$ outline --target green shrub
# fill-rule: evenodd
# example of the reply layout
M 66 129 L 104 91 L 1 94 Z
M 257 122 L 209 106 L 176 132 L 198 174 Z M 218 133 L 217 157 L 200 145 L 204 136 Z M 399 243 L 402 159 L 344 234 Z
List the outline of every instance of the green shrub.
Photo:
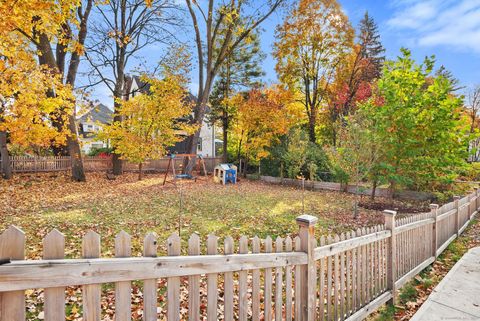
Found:
M 288 134 L 284 136 L 276 143 L 272 145 L 269 151 L 269 156 L 261 160 L 261 170 L 263 175 L 281 177 L 296 178 L 299 176 L 303 176 L 308 179 L 315 180 L 332 180 L 332 175 L 328 158 L 322 148 L 322 147 L 309 141 L 307 133 L 300 128 L 294 128 Z
M 109 147 L 105 147 L 101 148 L 92 147 L 87 155 L 90 156 L 97 156 L 100 154 L 111 154 L 113 150 L 113 149 Z

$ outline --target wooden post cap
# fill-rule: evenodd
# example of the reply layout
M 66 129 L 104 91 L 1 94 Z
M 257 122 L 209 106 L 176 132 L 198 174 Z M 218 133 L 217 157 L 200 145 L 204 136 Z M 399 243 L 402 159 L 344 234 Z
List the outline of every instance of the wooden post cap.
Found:
M 431 210 L 438 209 L 439 207 L 439 205 L 437 204 L 430 204 L 429 206 Z
M 302 215 L 297 217 L 296 220 L 297 224 L 303 226 L 311 226 L 315 225 L 318 221 L 318 218 L 314 216 L 306 214 L 304 214 Z
M 395 217 L 397 213 L 397 211 L 389 210 L 384 210 L 383 213 L 385 215 L 391 216 Z

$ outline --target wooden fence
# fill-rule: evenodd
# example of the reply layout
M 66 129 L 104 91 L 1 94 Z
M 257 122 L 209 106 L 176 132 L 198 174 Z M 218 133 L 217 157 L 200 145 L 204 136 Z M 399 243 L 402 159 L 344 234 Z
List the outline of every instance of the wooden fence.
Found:
M 7 260 L 0 267 L 0 321 L 22 321 L 26 319 L 25 290 L 44 288 L 44 319 L 48 321 L 65 320 L 65 287 L 81 286 L 82 296 L 81 302 L 84 321 L 101 321 L 102 284 L 115 283 L 115 321 L 131 320 L 131 296 L 132 282 L 141 287 L 143 303 L 136 301 L 143 309 L 143 320 L 229 320 L 361 320 L 387 301 L 395 301 L 395 291 L 428 265 L 462 232 L 478 210 L 480 203 L 479 193 L 475 192 L 441 207 L 432 204 L 430 212 L 398 219 L 394 211 L 384 211 L 386 224 L 332 236 L 315 238 L 316 218 L 307 214 L 298 217 L 298 236 L 263 240 L 241 236 L 236 247 L 231 237 L 224 238 L 222 251 L 218 249 L 218 238 L 213 235 L 208 236 L 205 250 L 201 250 L 200 237 L 194 234 L 189 238 L 186 252 L 181 250 L 181 240 L 176 233 L 166 240 L 167 256 L 158 256 L 156 234 L 148 234 L 143 241 L 143 257 L 131 257 L 131 237 L 122 231 L 115 238 L 115 258 L 100 258 L 100 235 L 90 230 L 83 237 L 83 257 L 78 259 L 65 259 L 65 238 L 59 231 L 53 230 L 43 239 L 43 260 L 25 260 L 25 234 L 13 225 L 0 235 L 0 257 Z M 160 294 L 159 289 L 160 280 L 166 280 L 166 290 Z M 167 310 L 159 309 L 159 304 L 165 304 Z
M 38 172 L 45 172 L 66 171 L 71 169 L 71 160 L 70 156 L 55 156 L 39 157 L 14 156 L 9 158 L 13 173 Z M 105 171 L 112 168 L 112 162 L 110 157 L 101 157 L 85 156 L 83 159 L 85 171 Z M 157 160 L 148 160 L 143 166 L 143 171 L 150 171 L 165 172 L 167 169 L 169 158 L 165 158 Z M 204 158 L 205 164 L 208 172 L 213 172 L 213 168 L 221 162 L 221 158 L 211 158 Z M 138 165 L 136 164 L 125 162 L 124 165 L 124 170 L 129 171 L 138 171 Z M 174 160 L 178 169 L 183 162 L 183 157 L 176 157 Z

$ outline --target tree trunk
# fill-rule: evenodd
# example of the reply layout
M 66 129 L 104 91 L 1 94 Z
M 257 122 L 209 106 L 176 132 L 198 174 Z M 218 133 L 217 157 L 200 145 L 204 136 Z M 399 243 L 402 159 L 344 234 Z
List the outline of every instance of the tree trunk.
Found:
M 316 126 L 316 108 L 313 108 L 312 106 L 309 119 L 309 125 L 308 123 L 309 129 L 309 140 L 314 143 L 316 144 L 316 130 L 315 132 Z
M 118 77 L 116 87 L 114 94 L 114 115 L 113 122 L 120 122 L 123 120 L 121 115 L 118 114 L 120 106 L 118 99 L 122 99 L 124 98 L 122 94 L 123 90 L 123 82 L 124 84 L 123 73 L 120 80 Z M 114 148 L 112 155 L 112 170 L 114 175 L 119 175 L 123 174 L 123 162 L 120 154 L 116 153 Z
M 7 179 L 11 179 L 12 177 L 12 172 L 7 145 L 7 134 L 5 131 L 1 131 L 0 134 L 0 153 L 1 167 L 1 171 L 3 178 Z
M 78 132 L 76 124 L 74 115 L 69 115 L 69 129 L 72 135 L 68 137 L 67 142 L 68 152 L 71 158 L 72 175 L 72 179 L 78 182 L 82 182 L 86 181 L 85 171 L 84 173 L 83 159 L 81 153 L 80 146 L 78 140 Z
M 378 182 L 378 181 L 379 180 L 375 179 L 374 178 L 373 183 L 371 197 L 372 202 L 375 198 L 375 195 Z
M 139 163 L 139 168 L 138 166 L 139 170 L 139 174 L 138 179 L 139 181 L 142 180 L 143 176 L 143 163 Z
M 223 154 L 222 159 L 223 157 L 223 162 L 227 163 L 228 161 L 228 153 L 227 149 L 228 145 L 228 116 L 226 112 L 224 111 L 223 119 L 222 120 L 223 140 Z

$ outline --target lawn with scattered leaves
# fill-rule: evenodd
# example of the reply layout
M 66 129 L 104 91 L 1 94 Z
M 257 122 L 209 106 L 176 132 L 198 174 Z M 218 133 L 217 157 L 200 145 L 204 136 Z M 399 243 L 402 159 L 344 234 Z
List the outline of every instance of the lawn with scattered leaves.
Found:
M 181 226 L 181 238 L 186 241 L 191 233 L 198 233 L 203 241 L 209 233 L 213 233 L 220 237 L 230 235 L 236 240 L 242 235 L 264 237 L 294 235 L 297 230 L 295 218 L 302 213 L 302 190 L 244 180 L 235 185 L 222 186 L 209 180 L 188 181 L 162 186 L 163 175 L 148 174 L 144 180 L 138 182 L 136 174 L 126 174 L 113 181 L 107 180 L 104 174 L 96 173 L 89 174 L 87 183 L 72 182 L 66 174 L 17 175 L 12 181 L 0 181 L 0 226 L 2 230 L 13 223 L 26 233 L 28 249 L 26 255 L 30 258 L 41 256 L 41 240 L 51 229 L 56 228 L 66 235 L 66 252 L 68 257 L 79 257 L 82 236 L 91 229 L 102 235 L 102 256 L 112 256 L 114 236 L 122 229 L 132 235 L 133 255 L 140 255 L 144 235 L 151 231 L 158 234 L 160 252 L 165 253 L 165 240 Z M 379 211 L 362 210 L 358 219 L 352 217 L 352 195 L 334 192 L 305 191 L 305 212 L 319 218 L 317 234 L 337 233 L 359 227 L 370 226 L 383 222 L 383 216 Z
M 231 235 L 236 243 L 241 235 L 264 238 L 268 235 L 275 237 L 295 236 L 298 229 L 294 219 L 304 212 L 318 217 L 317 235 L 338 233 L 366 226 L 372 226 L 383 222 L 383 215 L 377 211 L 361 209 L 359 218 L 353 219 L 352 213 L 353 195 L 335 192 L 304 191 L 304 206 L 300 189 L 266 184 L 256 181 L 243 180 L 236 185 L 223 186 L 210 180 L 184 181 L 163 186 L 163 174 L 148 174 L 143 181 L 137 181 L 137 174 L 126 174 L 113 181 L 107 180 L 104 174 L 90 173 L 86 183 L 72 182 L 66 174 L 18 175 L 11 181 L 0 180 L 0 231 L 13 224 L 25 231 L 27 241 L 26 256 L 31 259 L 42 257 L 42 238 L 55 227 L 65 235 L 66 258 L 80 258 L 82 238 L 89 229 L 101 234 L 102 257 L 113 257 L 115 235 L 123 229 L 132 236 L 132 256 L 141 256 L 143 239 L 148 232 L 155 232 L 158 236 L 159 255 L 166 255 L 166 239 L 181 226 L 182 252 L 186 253 L 187 239 L 191 233 L 198 233 L 204 246 L 207 235 L 213 233 L 220 237 L 218 249 L 222 253 L 224 236 Z M 66 320 L 82 320 L 82 292 L 80 286 L 66 288 Z M 43 302 L 43 289 L 26 290 L 27 302 L 27 321 L 44 319 Z M 102 321 L 114 320 L 115 290 L 113 284 L 103 284 L 102 289 Z M 132 282 L 132 320 L 142 319 L 143 304 L 142 282 Z M 165 320 L 165 301 L 166 279 L 158 279 L 158 315 L 161 320 Z M 186 316 L 187 290 L 182 282 L 181 313 Z M 202 295 L 200 310 L 204 318 L 206 311 L 206 296 Z M 201 289 L 205 292 L 206 280 L 202 276 Z M 223 297 L 221 281 L 219 287 L 219 297 Z

